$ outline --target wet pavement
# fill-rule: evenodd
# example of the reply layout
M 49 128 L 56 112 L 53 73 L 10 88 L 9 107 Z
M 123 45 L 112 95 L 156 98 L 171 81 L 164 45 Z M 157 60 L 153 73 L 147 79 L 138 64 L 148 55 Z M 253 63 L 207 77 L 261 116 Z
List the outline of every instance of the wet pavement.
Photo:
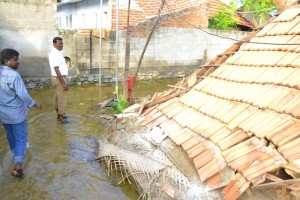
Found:
M 138 199 L 138 195 L 130 185 L 126 184 L 116 185 L 112 179 L 108 177 L 106 168 L 98 162 L 93 160 L 96 155 L 97 147 L 97 140 L 106 133 L 106 127 L 99 123 L 97 116 L 101 111 L 97 105 L 105 100 L 112 98 L 115 87 L 114 85 L 101 86 L 91 85 L 85 85 L 81 86 L 71 86 L 68 95 L 67 116 L 67 124 L 63 125 L 56 123 L 56 114 L 53 110 L 53 92 L 52 88 L 30 90 L 30 93 L 35 100 L 43 103 L 43 110 L 31 109 L 28 119 L 28 140 L 29 144 L 26 155 L 26 160 L 24 164 L 24 168 L 26 175 L 25 179 L 20 180 L 10 175 L 13 165 L 11 162 L 12 156 L 7 143 L 3 127 L 0 126 L 0 190 L 0 199 L 4 200 L 25 199 L 101 199 L 105 200 L 114 199 Z M 142 97 L 166 90 L 168 84 L 173 85 L 179 81 L 178 79 L 167 79 L 163 80 L 140 82 L 136 84 L 134 92 L 134 97 Z

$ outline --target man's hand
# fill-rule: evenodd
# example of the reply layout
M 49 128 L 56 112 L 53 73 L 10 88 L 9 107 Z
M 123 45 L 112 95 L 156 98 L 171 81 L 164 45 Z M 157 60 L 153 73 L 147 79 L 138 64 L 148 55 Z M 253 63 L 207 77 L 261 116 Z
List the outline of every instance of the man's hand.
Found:
M 69 89 L 67 84 L 65 84 L 67 83 L 63 84 L 63 87 L 65 91 L 69 91 L 67 90 Z
M 37 109 L 42 109 L 42 104 L 41 103 L 37 103 L 33 106 Z
M 69 89 L 67 84 L 64 79 L 63 76 L 62 76 L 58 66 L 54 67 L 56 75 L 57 75 L 57 77 L 62 85 L 64 90 L 64 91 L 68 91 L 68 89 Z

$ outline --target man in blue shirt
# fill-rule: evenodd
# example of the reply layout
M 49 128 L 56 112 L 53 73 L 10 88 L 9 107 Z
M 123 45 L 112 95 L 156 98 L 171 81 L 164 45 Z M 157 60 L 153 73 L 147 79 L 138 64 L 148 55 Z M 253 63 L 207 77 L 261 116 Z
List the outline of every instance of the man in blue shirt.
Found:
M 13 158 L 13 162 L 15 165 L 12 175 L 19 178 L 23 178 L 24 176 L 22 165 L 25 155 L 27 139 L 27 131 L 26 116 L 28 115 L 30 107 L 34 107 L 38 109 L 42 109 L 42 104 L 35 102 L 28 93 L 28 92 L 20 75 L 16 70 L 19 65 L 18 61 L 19 57 L 19 53 L 13 49 L 3 49 L 0 54 L 0 59 L 1 63 L 0 70 L 0 121 L 3 125 L 6 133 L 7 138 L 10 148 L 14 155 Z

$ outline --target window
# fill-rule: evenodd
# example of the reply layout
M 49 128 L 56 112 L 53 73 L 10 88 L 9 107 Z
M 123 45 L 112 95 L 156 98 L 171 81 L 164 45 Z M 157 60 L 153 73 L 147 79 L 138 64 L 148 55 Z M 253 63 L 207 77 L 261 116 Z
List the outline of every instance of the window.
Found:
M 58 27 L 61 27 L 61 17 L 58 17 L 57 22 Z
M 95 15 L 95 26 L 93 27 L 98 28 L 98 16 L 96 12 Z
M 86 23 L 85 22 L 85 14 L 82 14 L 82 26 L 84 26 L 80 28 L 84 28 Z
M 69 25 L 68 16 L 65 16 L 66 26 L 67 28 Z
M 70 15 L 69 18 L 69 27 L 72 28 L 72 15 Z

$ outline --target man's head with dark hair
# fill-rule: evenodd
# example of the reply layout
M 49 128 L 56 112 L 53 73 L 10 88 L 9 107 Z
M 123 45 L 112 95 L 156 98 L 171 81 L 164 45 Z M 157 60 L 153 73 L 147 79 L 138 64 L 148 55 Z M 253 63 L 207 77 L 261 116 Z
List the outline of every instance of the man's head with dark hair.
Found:
M 55 48 L 60 51 L 63 49 L 63 39 L 60 37 L 54 37 L 53 40 L 53 44 L 54 48 Z
M 19 52 L 15 51 L 17 50 L 11 49 L 3 49 L 0 54 L 0 56 L 1 64 L 4 65 L 8 66 L 14 69 L 17 69 L 19 64 L 18 62 L 19 56 Z
M 54 37 L 53 39 L 53 43 L 57 43 L 58 40 L 64 40 L 60 37 Z
M 6 62 L 7 61 L 14 58 L 19 56 L 19 54 L 16 50 L 12 49 L 3 49 L 0 54 L 1 64 L 3 64 L 3 66 Z

